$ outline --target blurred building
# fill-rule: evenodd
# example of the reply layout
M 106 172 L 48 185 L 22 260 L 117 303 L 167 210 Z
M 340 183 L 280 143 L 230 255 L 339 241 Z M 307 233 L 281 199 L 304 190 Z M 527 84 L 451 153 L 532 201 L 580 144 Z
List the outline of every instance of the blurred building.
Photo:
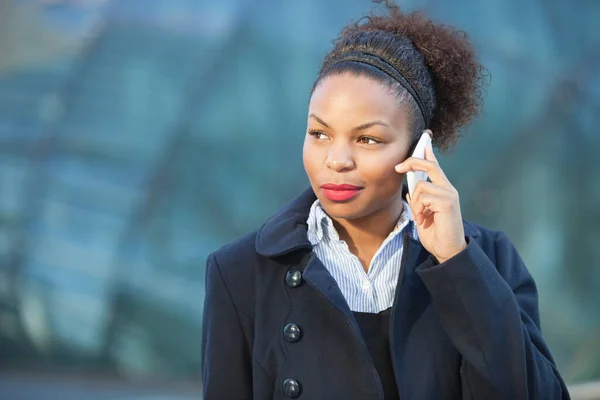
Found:
M 308 185 L 300 160 L 309 90 L 321 60 L 340 28 L 372 7 L 367 0 L 319 2 L 156 0 L 82 1 L 0 0 L 0 319 L 0 363 L 5 370 L 76 372 L 92 377 L 108 376 L 126 380 L 199 382 L 204 263 L 209 251 L 259 226 L 274 211 Z M 483 115 L 472 125 L 455 152 L 441 161 L 459 192 L 465 217 L 509 233 L 538 283 L 544 334 L 568 383 L 600 380 L 600 271 L 598 265 L 600 224 L 598 166 L 594 161 L 600 145 L 595 129 L 600 124 L 600 3 L 494 1 L 477 3 L 460 0 L 441 2 L 412 0 L 399 3 L 409 9 L 420 8 L 437 18 L 466 30 L 480 49 L 483 62 L 493 74 Z

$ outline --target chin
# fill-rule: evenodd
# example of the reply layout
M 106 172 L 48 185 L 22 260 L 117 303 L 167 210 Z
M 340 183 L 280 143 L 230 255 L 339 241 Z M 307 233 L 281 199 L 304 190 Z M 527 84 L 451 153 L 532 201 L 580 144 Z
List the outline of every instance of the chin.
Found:
M 321 204 L 326 212 L 331 218 L 340 219 L 344 219 L 351 220 L 361 218 L 369 214 L 367 210 L 364 207 L 360 206 L 352 201 L 346 202 L 333 202 L 327 199 L 320 199 Z

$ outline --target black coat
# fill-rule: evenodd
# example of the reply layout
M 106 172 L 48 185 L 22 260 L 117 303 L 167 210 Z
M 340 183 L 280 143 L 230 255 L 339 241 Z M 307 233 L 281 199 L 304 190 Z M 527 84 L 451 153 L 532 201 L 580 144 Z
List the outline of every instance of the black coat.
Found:
M 334 279 L 315 255 L 307 238 L 307 219 L 310 206 L 317 197 L 309 190 L 268 220 L 262 228 L 216 251 L 208 258 L 202 347 L 204 396 L 205 400 L 278 399 L 297 398 L 315 400 L 362 399 L 383 399 L 381 384 L 356 321 Z M 540 332 L 536 286 L 516 250 L 505 235 L 465 221 L 466 249 L 445 263 L 438 264 L 419 242 L 404 234 L 404 255 L 390 321 L 392 360 L 401 400 L 453 399 L 511 400 L 524 399 L 568 399 L 569 395 Z M 295 323 L 300 330 L 284 329 L 288 323 Z

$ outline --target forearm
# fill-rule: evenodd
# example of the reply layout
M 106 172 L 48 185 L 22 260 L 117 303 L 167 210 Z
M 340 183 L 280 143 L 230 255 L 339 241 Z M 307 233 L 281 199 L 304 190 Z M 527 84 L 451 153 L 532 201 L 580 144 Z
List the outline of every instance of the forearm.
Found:
M 560 399 L 568 396 L 548 350 L 541 336 L 537 322 L 537 295 L 534 283 L 523 265 L 506 265 L 512 281 L 518 282 L 514 291 L 489 258 L 473 239 L 469 239 L 468 248 L 440 265 L 431 258 L 418 268 L 418 272 L 429 291 L 445 331 L 463 357 L 466 377 L 477 390 L 480 398 L 545 399 Z

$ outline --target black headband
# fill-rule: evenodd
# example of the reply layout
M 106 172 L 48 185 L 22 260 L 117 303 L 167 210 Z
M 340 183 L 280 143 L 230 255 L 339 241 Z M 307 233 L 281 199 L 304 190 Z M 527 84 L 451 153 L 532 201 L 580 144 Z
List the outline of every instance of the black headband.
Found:
M 374 67 L 396 80 L 403 88 L 407 90 L 414 99 L 418 106 L 423 118 L 426 128 L 431 120 L 430 112 L 426 112 L 423 102 L 417 92 L 411 84 L 397 68 L 384 59 L 374 54 L 360 51 L 352 51 L 350 52 L 344 53 L 334 59 L 332 65 L 348 61 L 362 63 L 369 65 Z

